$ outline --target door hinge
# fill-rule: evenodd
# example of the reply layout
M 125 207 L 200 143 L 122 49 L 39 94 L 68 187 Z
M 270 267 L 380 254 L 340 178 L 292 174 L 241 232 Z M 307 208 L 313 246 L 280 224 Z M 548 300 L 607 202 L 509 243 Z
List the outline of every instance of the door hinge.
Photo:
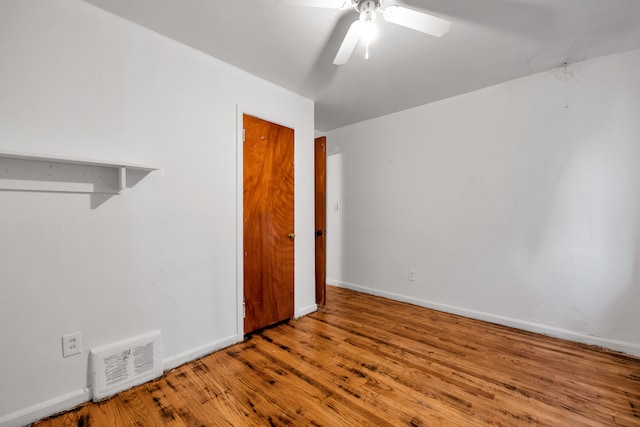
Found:
M 246 136 L 246 131 L 244 128 L 242 131 L 243 142 L 245 142 Z
M 244 301 L 243 302 L 243 319 L 246 318 L 246 305 Z

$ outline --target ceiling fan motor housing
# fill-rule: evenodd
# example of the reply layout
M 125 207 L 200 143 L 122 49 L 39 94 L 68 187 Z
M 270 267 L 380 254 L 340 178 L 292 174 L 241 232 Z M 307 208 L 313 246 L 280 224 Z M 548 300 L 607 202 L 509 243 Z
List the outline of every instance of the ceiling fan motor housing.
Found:
M 360 12 L 360 20 L 366 22 L 371 22 L 375 21 L 376 17 L 376 12 L 380 6 L 380 0 L 359 0 L 356 6 L 356 11 Z

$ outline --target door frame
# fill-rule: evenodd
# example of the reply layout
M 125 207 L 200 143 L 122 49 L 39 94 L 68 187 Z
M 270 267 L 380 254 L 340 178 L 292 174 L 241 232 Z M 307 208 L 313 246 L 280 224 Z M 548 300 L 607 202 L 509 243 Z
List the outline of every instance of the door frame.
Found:
M 243 115 L 250 115 L 294 130 L 294 234 L 299 235 L 297 216 L 295 205 L 295 193 L 296 189 L 295 178 L 296 170 L 297 142 L 299 127 L 293 122 L 274 114 L 270 111 L 266 111 L 256 107 L 237 104 L 236 111 L 236 234 L 236 342 L 242 342 L 244 338 L 244 318 L 243 314 L 244 288 L 244 209 L 243 204 L 244 188 L 243 184 L 244 172 L 243 143 Z M 294 245 L 294 317 L 296 314 L 296 281 L 297 245 Z

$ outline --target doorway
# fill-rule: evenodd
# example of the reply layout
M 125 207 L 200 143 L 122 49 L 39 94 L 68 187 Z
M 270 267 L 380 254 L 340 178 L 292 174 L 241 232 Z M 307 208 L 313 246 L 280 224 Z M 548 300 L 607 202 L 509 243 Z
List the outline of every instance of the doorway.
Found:
M 244 334 L 250 333 L 276 323 L 293 317 L 294 309 L 294 130 L 244 113 L 243 120 L 243 264 L 244 279 L 243 290 Z

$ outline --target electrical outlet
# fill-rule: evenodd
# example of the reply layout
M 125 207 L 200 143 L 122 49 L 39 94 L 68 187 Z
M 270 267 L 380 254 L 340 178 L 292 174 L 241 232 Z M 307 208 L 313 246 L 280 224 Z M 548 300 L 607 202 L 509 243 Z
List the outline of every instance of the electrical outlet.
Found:
M 408 270 L 408 281 L 412 281 L 415 282 L 416 280 L 416 272 L 417 271 L 409 269 L 411 270 Z
M 63 335 L 62 337 L 63 357 L 65 358 L 82 352 L 81 332 L 77 332 L 71 334 Z

